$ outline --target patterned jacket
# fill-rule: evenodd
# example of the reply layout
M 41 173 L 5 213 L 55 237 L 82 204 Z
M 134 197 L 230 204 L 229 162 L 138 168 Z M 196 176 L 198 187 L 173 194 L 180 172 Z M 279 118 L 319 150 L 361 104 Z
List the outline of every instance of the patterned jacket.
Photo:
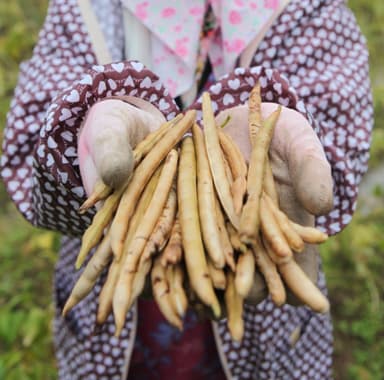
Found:
M 55 272 L 55 296 L 56 312 L 54 327 L 60 379 L 126 379 L 137 323 L 136 307 L 128 313 L 125 327 L 119 339 L 113 336 L 113 319 L 109 319 L 106 327 L 101 334 L 93 334 L 96 300 L 103 278 L 89 296 L 64 319 L 59 314 L 79 274 L 74 269 L 74 261 L 79 248 L 79 238 L 91 221 L 94 210 L 82 216 L 76 211 L 86 197 L 79 173 L 77 150 L 77 132 L 86 112 L 95 102 L 106 97 L 126 95 L 139 97 L 151 102 L 169 119 L 178 112 L 178 107 L 156 75 L 137 61 L 125 61 L 123 55 L 124 40 L 121 19 L 121 3 L 117 0 L 105 1 L 93 0 L 92 4 L 113 60 L 110 64 L 98 65 L 93 41 L 77 0 L 53 0 L 50 4 L 48 14 L 31 59 L 21 65 L 19 80 L 11 106 L 4 135 L 2 163 L 2 176 L 10 196 L 26 219 L 35 225 L 59 231 L 63 234 L 61 250 Z M 355 209 L 359 182 L 367 168 L 373 115 L 368 70 L 368 56 L 364 40 L 351 12 L 342 0 L 292 0 L 271 26 L 255 52 L 249 70 L 238 67 L 209 88 L 216 112 L 246 101 L 256 80 L 260 79 L 263 100 L 276 102 L 299 111 L 309 119 L 322 143 L 331 166 L 334 180 L 334 208 L 329 214 L 316 219 L 317 225 L 330 234 L 335 234 L 348 224 Z M 278 309 L 268 299 L 257 306 L 245 305 L 245 335 L 242 344 L 231 341 L 225 320 L 213 324 L 216 341 L 224 370 L 228 379 L 331 379 L 332 332 L 329 315 L 314 314 L 305 307 L 284 306 Z M 289 338 L 299 328 L 300 337 L 294 344 Z M 319 276 L 319 286 L 325 291 L 324 275 Z M 190 107 L 200 110 L 201 104 L 197 101 Z

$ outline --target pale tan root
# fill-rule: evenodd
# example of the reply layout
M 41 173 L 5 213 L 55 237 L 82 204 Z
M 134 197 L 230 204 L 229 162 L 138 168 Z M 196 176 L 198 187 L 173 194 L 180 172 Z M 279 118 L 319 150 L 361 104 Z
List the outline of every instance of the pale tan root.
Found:
M 230 167 L 233 174 L 233 178 L 242 177 L 246 177 L 248 169 L 245 159 L 238 146 L 231 136 L 223 131 L 219 129 L 218 134 L 219 132 L 219 137 L 220 145 L 223 151 L 224 155 L 227 159 Z
M 148 241 L 145 246 L 142 255 L 142 259 L 147 259 L 152 256 L 157 252 L 161 251 L 167 242 L 173 226 L 177 208 L 177 203 L 176 190 L 173 186 L 169 192 L 169 194 L 166 203 L 162 212 L 150 236 Z
M 182 242 L 184 253 L 184 258 L 191 287 L 195 292 L 200 300 L 212 309 L 214 316 L 219 317 L 221 313 L 220 305 L 215 293 L 211 279 L 209 275 L 201 233 L 199 220 L 196 181 L 196 162 L 195 151 L 192 137 L 188 137 L 183 138 L 181 148 L 177 187 L 179 217 L 181 229 Z
M 113 298 L 113 310 L 115 318 L 116 330 L 116 334 L 119 335 L 124 324 L 126 314 L 129 308 L 132 291 L 132 286 L 133 278 L 143 250 L 161 214 L 166 202 L 177 170 L 178 154 L 176 150 L 172 149 L 168 154 L 160 174 L 159 179 L 151 200 L 143 216 L 142 221 L 138 226 L 124 254 L 125 256 L 121 269 Z
M 227 160 L 225 156 L 223 154 L 223 160 L 225 168 L 225 171 L 228 183 L 229 183 L 230 191 L 231 191 L 232 185 L 233 181 L 233 177 L 232 174 L 231 169 Z M 232 191 L 231 193 L 231 197 L 232 195 Z
M 225 258 L 225 261 L 232 271 L 235 271 L 236 265 L 234 255 L 234 249 L 231 243 L 230 236 L 228 231 L 226 225 L 232 223 L 226 223 L 223 211 L 219 201 L 217 197 L 215 197 L 216 211 L 216 222 L 219 230 L 221 242 L 221 249 Z
M 263 122 L 263 126 L 257 133 L 257 139 L 252 147 L 247 176 L 247 191 L 248 197 L 246 202 L 243 207 L 240 219 L 240 238 L 244 244 L 252 244 L 259 234 L 260 222 L 260 200 L 263 188 L 265 172 L 265 167 L 266 159 L 276 123 L 279 117 L 281 110 L 280 104 L 276 110 Z
M 242 298 L 246 298 L 251 290 L 253 284 L 255 271 L 255 258 L 253 252 L 249 249 L 244 252 L 241 252 L 238 258 L 236 267 L 235 278 L 235 287 L 237 292 Z
M 269 293 L 273 302 L 279 306 L 283 305 L 286 301 L 286 293 L 284 285 L 275 265 L 269 257 L 264 248 L 262 244 L 258 241 L 253 247 L 253 252 L 255 256 L 256 265 L 265 279 Z
M 279 206 L 279 197 L 277 191 L 273 174 L 270 163 L 269 157 L 266 157 L 265 175 L 264 180 L 264 184 L 263 188 L 266 193 L 271 198 L 275 205 Z
M 281 256 L 276 254 L 268 241 L 264 238 L 266 237 L 262 237 L 262 239 L 263 245 L 268 255 L 273 262 L 277 265 L 285 263 L 291 260 L 293 258 L 290 256 Z
M 193 134 L 193 140 L 196 152 L 197 176 L 197 192 L 199 213 L 202 236 L 205 248 L 214 265 L 218 268 L 223 268 L 225 264 L 225 259 L 221 247 L 219 230 L 216 223 L 215 196 L 216 198 L 215 191 L 206 151 L 203 133 L 196 123 L 192 128 Z
M 92 193 L 80 207 L 78 211 L 81 214 L 85 213 L 88 209 L 92 207 L 98 202 L 105 199 L 106 198 L 112 193 L 113 189 L 105 184 L 104 184 L 101 180 L 96 183 Z
M 151 177 L 140 198 L 130 222 L 124 245 L 123 253 L 119 260 L 115 257 L 109 269 L 108 276 L 99 296 L 99 304 L 97 313 L 96 322 L 100 325 L 104 323 L 108 316 L 112 311 L 112 301 L 118 277 L 125 258 L 125 254 L 139 223 L 140 223 L 151 199 L 152 199 L 153 193 L 157 185 L 162 166 L 160 165 L 159 167 Z M 128 305 L 132 305 L 132 300 L 127 300 Z
M 107 234 L 99 245 L 89 261 L 80 277 L 78 279 L 63 309 L 62 314 L 64 316 L 75 306 L 91 292 L 104 268 L 106 268 L 112 256 L 112 251 L 110 246 L 109 235 Z
M 304 247 L 304 242 L 303 240 L 293 227 L 289 219 L 285 213 L 281 211 L 269 196 L 265 192 L 263 197 L 266 202 L 269 209 L 272 213 L 274 217 L 290 248 L 297 252 L 303 251 Z
M 250 136 L 251 145 L 254 146 L 256 142 L 257 138 L 257 133 L 262 127 L 261 101 L 261 91 L 260 84 L 258 81 L 251 91 L 249 96 L 248 105 L 248 109 L 249 111 L 248 116 L 249 138 Z
M 222 149 L 227 162 L 230 169 L 232 180 L 230 184 L 230 188 L 233 199 L 234 206 L 236 214 L 240 215 L 241 210 L 243 205 L 244 197 L 246 192 L 247 182 L 246 178 L 247 176 L 247 165 L 243 156 L 238 147 L 232 138 L 227 134 L 220 130 L 219 131 L 219 135 L 220 145 Z
M 243 190 L 246 189 L 246 179 L 243 177 L 238 177 L 232 182 L 231 187 L 231 193 L 233 197 L 233 199 L 235 210 L 238 215 L 241 215 L 242 209 L 244 202 L 244 198 L 246 191 Z
M 169 285 L 166 279 L 165 268 L 161 264 L 158 258 L 155 259 L 151 273 L 151 277 L 152 291 L 154 298 L 160 310 L 168 322 L 172 325 L 176 327 L 181 331 L 183 327 L 182 321 L 176 311 L 173 307 L 170 296 L 170 290 Z
M 300 225 L 291 221 L 292 226 L 305 242 L 311 244 L 320 244 L 324 242 L 328 239 L 328 235 L 325 233 L 313 227 Z
M 147 153 L 151 150 L 174 125 L 181 120 L 183 114 L 179 114 L 171 120 L 162 124 L 158 129 L 148 134 L 143 140 L 138 143 L 133 152 L 134 160 L 134 167 L 138 166 L 137 165 Z
M 119 261 L 118 263 L 115 258 L 110 265 L 108 273 L 107 278 L 103 286 L 99 295 L 99 299 L 97 312 L 96 317 L 96 324 L 100 325 L 104 324 L 108 317 L 112 312 L 112 301 L 113 295 L 119 272 Z
M 281 256 L 285 256 L 292 257 L 292 251 L 277 221 L 270 208 L 270 206 L 267 202 L 265 196 L 262 196 L 260 203 L 261 223 L 261 229 L 263 236 L 270 244 L 276 254 Z
M 180 318 L 182 318 L 185 316 L 188 306 L 188 301 L 187 296 L 185 290 L 183 286 L 184 276 L 183 270 L 180 263 L 173 265 L 169 265 L 166 269 L 166 274 L 170 288 L 170 298 L 174 309 Z
M 224 290 L 226 286 L 226 277 L 223 269 L 215 267 L 215 266 L 209 258 L 208 258 L 207 262 L 208 266 L 208 270 L 211 278 L 212 278 L 213 285 L 215 289 L 220 289 Z
M 228 271 L 227 278 L 227 286 L 225 292 L 224 298 L 227 311 L 227 323 L 232 339 L 239 342 L 242 341 L 244 333 L 244 323 L 242 315 L 243 311 L 243 298 L 237 293 L 235 285 L 234 274 Z
M 131 295 L 129 309 L 132 305 L 142 293 L 144 289 L 146 282 L 147 276 L 150 271 L 152 267 L 152 259 L 150 258 L 146 260 L 140 261 L 139 267 L 137 271 L 134 276 L 132 286 L 132 297 Z
M 104 233 L 104 230 L 111 221 L 114 213 L 118 205 L 120 199 L 124 190 L 123 188 L 115 191 L 107 198 L 102 206 L 95 215 L 90 226 L 87 229 L 83 235 L 81 247 L 76 260 L 75 266 L 76 270 L 80 268 L 87 256 L 90 250 L 98 244 L 100 240 Z
M 239 252 L 244 252 L 248 249 L 246 245 L 241 242 L 240 237 L 238 231 L 236 231 L 230 223 L 226 223 L 226 226 L 230 240 L 231 244 L 234 249 L 235 250 Z
M 324 313 L 328 312 L 330 307 L 328 299 L 326 298 L 316 286 L 307 276 L 297 263 L 293 259 L 288 262 L 279 266 L 278 269 L 284 281 L 295 296 L 315 312 Z
M 216 125 L 210 97 L 209 93 L 205 92 L 202 97 L 202 107 L 203 117 L 204 133 L 207 152 L 213 180 L 217 194 L 225 212 L 229 219 L 237 230 L 239 227 L 239 216 L 236 214 L 230 189 L 230 185 L 227 178 L 224 159 L 219 140 L 218 129 Z
M 170 237 L 165 247 L 161 253 L 161 263 L 165 268 L 169 264 L 175 264 L 180 262 L 183 254 L 181 234 L 181 229 L 178 215 L 177 214 L 171 232 Z
M 260 83 L 258 82 L 254 87 L 251 92 L 249 98 L 248 104 L 249 110 L 249 116 L 248 120 L 249 126 L 249 131 L 251 146 L 255 144 L 257 137 L 256 137 L 258 132 L 262 127 L 263 122 L 262 118 L 261 109 L 261 100 Z M 264 189 L 268 195 L 272 198 L 275 203 L 278 204 L 278 195 L 276 189 L 270 164 L 268 154 L 266 157 L 265 168 Z
M 187 112 L 183 118 L 172 128 L 168 131 L 158 143 L 148 153 L 136 168 L 128 185 L 126 190 L 123 195 L 111 226 L 111 243 L 114 254 L 119 257 L 123 248 L 124 240 L 128 227 L 129 221 L 136 206 L 137 201 L 142 191 L 149 179 L 160 163 L 170 151 L 179 141 L 187 130 L 191 127 L 195 120 L 196 112 L 192 110 Z

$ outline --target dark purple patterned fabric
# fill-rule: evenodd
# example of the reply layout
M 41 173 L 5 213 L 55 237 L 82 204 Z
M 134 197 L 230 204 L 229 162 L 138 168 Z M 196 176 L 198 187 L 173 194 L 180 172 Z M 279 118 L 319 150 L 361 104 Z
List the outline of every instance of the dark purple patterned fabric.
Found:
M 137 321 L 136 306 L 131 310 L 120 339 L 114 338 L 113 317 L 109 319 L 100 334 L 94 334 L 93 327 L 97 297 L 103 277 L 90 295 L 64 319 L 60 315 L 62 306 L 79 274 L 73 269 L 80 242 L 78 238 L 91 221 L 92 211 L 80 217 L 77 210 L 85 196 L 79 173 L 76 145 L 78 129 L 89 107 L 99 99 L 127 94 L 143 98 L 153 103 L 170 119 L 179 110 L 157 77 L 138 62 L 116 61 L 108 65 L 98 67 L 88 35 L 75 0 L 53 0 L 50 4 L 48 15 L 32 58 L 21 65 L 19 81 L 7 120 L 4 136 L 1 174 L 11 197 L 22 214 L 33 224 L 61 232 L 65 235 L 55 273 L 55 301 L 57 309 L 54 327 L 60 379 L 121 379 L 131 356 Z M 322 143 L 332 168 L 335 187 L 334 209 L 326 216 L 317 218 L 317 225 L 330 234 L 337 233 L 350 222 L 356 203 L 359 182 L 367 167 L 372 125 L 372 103 L 368 73 L 368 56 L 364 40 L 351 13 L 341 0 L 320 0 L 306 1 L 292 0 L 268 32 L 256 51 L 250 70 L 238 68 L 211 86 L 210 91 L 216 111 L 242 103 L 247 100 L 251 86 L 260 78 L 263 100 L 276 102 L 298 110 L 310 120 Z M 247 305 L 244 314 L 246 336 L 240 345 L 231 340 L 225 321 L 213 324 L 220 357 L 227 377 L 234 379 L 331 379 L 332 332 L 329 315 L 314 314 L 308 308 L 287 306 L 277 308 L 267 300 L 256 306 Z M 116 37 L 107 43 L 116 58 L 123 46 L 122 33 L 113 34 L 111 30 L 119 30 L 121 12 L 116 11 L 99 18 L 103 32 Z M 325 280 L 321 273 L 318 283 L 325 292 Z M 299 331 L 301 336 L 296 343 L 290 338 Z M 100 0 L 92 0 L 95 7 L 106 5 Z M 200 108 L 198 100 L 192 107 Z

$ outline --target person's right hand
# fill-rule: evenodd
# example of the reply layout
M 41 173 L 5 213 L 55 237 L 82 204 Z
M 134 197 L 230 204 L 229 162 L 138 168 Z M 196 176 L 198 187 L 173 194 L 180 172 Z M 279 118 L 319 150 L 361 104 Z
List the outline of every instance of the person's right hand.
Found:
M 112 98 L 97 103 L 92 106 L 80 130 L 78 142 L 78 153 L 81 177 L 87 194 L 91 194 L 95 184 L 100 179 L 107 185 L 113 188 L 118 188 L 127 180 L 133 169 L 133 149 L 149 132 L 157 129 L 165 120 L 164 116 L 152 105 L 138 98 L 128 98 L 123 100 Z

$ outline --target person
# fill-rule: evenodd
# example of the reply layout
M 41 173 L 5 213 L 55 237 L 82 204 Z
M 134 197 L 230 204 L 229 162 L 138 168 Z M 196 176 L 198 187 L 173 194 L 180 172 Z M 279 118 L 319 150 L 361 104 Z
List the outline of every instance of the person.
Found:
M 1 174 L 10 196 L 26 219 L 35 225 L 62 232 L 61 250 L 55 270 L 54 295 L 55 306 L 54 337 L 60 379 L 225 379 L 332 379 L 332 327 L 330 314 L 313 313 L 308 307 L 287 305 L 277 307 L 260 293 L 254 302 L 246 303 L 243 316 L 245 325 L 244 339 L 240 343 L 232 341 L 225 321 L 199 320 L 193 312 L 188 313 L 182 333 L 168 326 L 152 301 L 140 300 L 129 312 L 121 336 L 114 337 L 113 315 L 98 333 L 94 331 L 98 295 L 105 276 L 101 278 L 93 292 L 64 318 L 60 312 L 79 274 L 73 267 L 82 234 L 91 221 L 94 210 L 81 216 L 77 211 L 98 178 L 116 187 L 132 170 L 132 147 L 150 130 L 184 110 L 196 109 L 201 120 L 200 92 L 209 91 L 217 118 L 229 113 L 234 116 L 226 128 L 247 155 L 245 103 L 254 84 L 260 82 L 264 116 L 279 103 L 284 108 L 272 142 L 271 164 L 279 189 L 281 206 L 296 220 L 315 225 L 332 236 L 349 224 L 356 205 L 359 184 L 367 167 L 373 116 L 366 45 L 353 15 L 343 0 L 270 0 L 258 1 L 236 0 L 143 1 L 135 0 L 90 1 L 52 0 L 32 58 L 20 65 L 20 75 L 8 116 L 4 137 Z M 298 259 L 326 294 L 325 280 L 317 251 L 309 248 Z

